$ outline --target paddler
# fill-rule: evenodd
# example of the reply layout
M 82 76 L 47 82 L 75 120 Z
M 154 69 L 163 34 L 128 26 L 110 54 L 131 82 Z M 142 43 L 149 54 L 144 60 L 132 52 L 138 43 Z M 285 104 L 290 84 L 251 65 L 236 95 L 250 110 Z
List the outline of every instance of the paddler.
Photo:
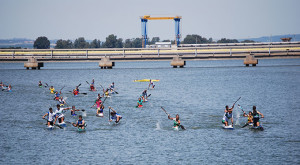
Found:
M 64 110 L 68 110 L 72 108 L 61 108 L 59 104 L 57 104 L 57 110 L 55 112 L 56 116 L 54 124 L 58 118 L 58 122 L 60 123 L 63 123 L 64 121 L 64 116 L 63 112 Z
M 114 91 L 114 83 L 113 81 L 109 88 L 111 91 Z
M 232 126 L 233 124 L 233 116 L 232 112 L 234 107 L 234 103 L 233 105 L 230 109 L 228 105 L 227 104 L 224 111 L 224 115 L 223 118 L 222 123 L 226 125 L 224 126 L 228 126 L 228 120 L 231 119 Z
M 55 89 L 54 88 L 52 85 L 49 89 L 51 94 L 54 94 Z
M 8 93 L 9 92 L 13 91 L 11 90 L 12 88 L 10 84 L 7 89 Z
M 98 99 L 94 102 L 96 103 L 92 106 L 90 107 L 92 108 L 97 105 L 97 110 L 100 109 L 100 106 L 102 103 L 101 99 Z
M 244 112 L 243 116 L 249 118 L 247 120 L 247 124 L 253 123 L 253 118 L 252 113 L 250 110 L 248 114 L 247 114 Z
M 91 91 L 95 91 L 96 90 L 94 84 L 94 79 L 92 79 L 92 81 L 90 85 L 90 89 Z
M 74 89 L 73 91 L 73 95 L 76 96 L 78 96 L 79 93 L 78 90 Z
M 101 103 L 100 108 L 97 108 L 97 115 L 102 115 L 103 116 L 104 105 L 102 104 Z
M 143 102 L 140 97 L 137 102 L 137 107 L 142 107 L 143 105 L 142 106 Z
M 41 89 L 43 86 L 43 85 L 41 81 L 40 80 L 38 85 Z
M 79 93 L 80 93 L 79 90 L 79 86 L 76 86 L 75 90 Z
M 42 117 L 44 120 L 47 115 L 48 117 L 47 121 L 48 127 L 50 126 L 53 126 L 55 124 L 55 120 L 53 123 L 53 119 L 55 118 L 55 114 L 52 109 L 53 108 L 49 108 L 49 112 L 48 112 Z
M 155 86 L 152 80 L 150 79 L 148 88 L 149 90 L 150 86 L 151 86 L 153 90 Z
M 168 119 L 175 121 L 174 122 L 173 128 L 178 129 L 180 125 L 179 115 L 177 113 L 175 118 L 170 117 L 170 114 L 168 114 Z
M 97 99 L 101 99 L 103 97 L 99 94 L 101 93 L 99 93 L 96 100 L 95 103 L 97 100 Z
M 85 121 L 83 120 L 81 115 L 79 115 L 79 118 L 77 122 L 76 123 L 72 123 L 73 126 L 76 127 L 81 128 L 79 129 L 84 129 L 85 125 Z
M 63 98 L 62 96 L 61 96 L 58 101 L 61 107 L 65 105 L 66 103 L 66 102 Z
M 104 90 L 103 88 L 104 95 L 107 97 L 109 96 L 109 89 Z
M 60 92 L 56 91 L 55 94 L 55 98 L 53 99 L 58 101 L 60 97 L 61 91 Z
M 147 89 L 145 89 L 142 93 L 141 98 L 142 96 L 143 102 L 146 102 L 148 97 L 147 94 Z
M 71 115 L 74 116 L 78 115 L 74 112 L 79 111 L 80 111 L 78 108 L 77 110 L 73 104 L 71 111 Z
M 122 116 L 117 113 L 113 108 L 109 106 L 109 109 L 113 111 L 110 112 L 111 117 L 109 121 L 112 122 L 110 121 L 115 120 L 116 124 L 117 123 L 121 120 L 119 119 L 122 119 Z
M 263 119 L 264 117 L 264 115 L 263 114 L 256 110 L 256 106 L 253 106 L 253 110 L 252 114 L 253 118 L 253 126 L 255 127 L 259 127 L 260 126 L 259 119 L 260 119 L 259 116 L 260 114 Z

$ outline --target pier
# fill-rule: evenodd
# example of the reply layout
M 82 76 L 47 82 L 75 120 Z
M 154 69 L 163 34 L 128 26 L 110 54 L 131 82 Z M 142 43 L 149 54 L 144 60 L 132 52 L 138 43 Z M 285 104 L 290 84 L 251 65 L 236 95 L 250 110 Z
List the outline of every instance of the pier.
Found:
M 244 60 L 244 66 L 256 66 L 259 59 L 292 58 L 300 58 L 300 42 L 277 42 L 275 43 L 258 43 L 244 44 L 240 43 L 236 44 L 204 44 L 182 45 L 176 48 L 132 48 L 92 49 L 0 49 L 0 62 L 5 63 L 16 63 L 14 62 L 24 63 L 24 67 L 27 69 L 39 69 L 44 66 L 44 63 L 53 62 L 98 62 L 101 69 L 110 69 L 114 67 L 116 62 L 141 61 L 170 61 L 170 66 L 175 67 L 173 68 L 186 66 L 186 61 L 201 60 Z

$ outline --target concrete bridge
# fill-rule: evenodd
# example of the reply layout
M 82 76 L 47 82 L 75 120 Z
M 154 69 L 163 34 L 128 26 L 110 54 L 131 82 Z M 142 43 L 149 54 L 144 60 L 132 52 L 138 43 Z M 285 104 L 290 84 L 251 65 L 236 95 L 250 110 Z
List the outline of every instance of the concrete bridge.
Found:
M 23 62 L 25 68 L 39 69 L 47 62 L 99 62 L 99 66 L 103 69 L 109 68 L 113 68 L 115 62 L 122 61 L 171 61 L 171 66 L 176 67 L 183 67 L 186 65 L 186 61 L 197 60 L 244 60 L 244 64 L 247 66 L 251 65 L 255 67 L 258 63 L 258 59 L 290 58 L 300 58 L 300 42 L 291 42 L 287 43 L 283 42 L 270 43 L 236 44 L 211 44 L 207 45 L 201 44 L 193 45 L 189 45 L 189 47 L 167 48 L 157 48 L 153 49 L 145 48 L 125 48 L 103 49 L 0 49 L 0 62 L 10 63 L 13 62 Z

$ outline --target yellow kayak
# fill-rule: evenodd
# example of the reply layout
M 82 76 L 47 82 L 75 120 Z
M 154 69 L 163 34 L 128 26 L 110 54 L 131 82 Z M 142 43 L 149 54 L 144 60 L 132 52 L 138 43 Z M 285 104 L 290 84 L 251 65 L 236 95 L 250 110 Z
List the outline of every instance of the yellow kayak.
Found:
M 150 79 L 142 79 L 140 80 L 134 80 L 134 82 L 150 82 Z M 152 82 L 157 82 L 161 80 L 155 79 L 151 79 Z

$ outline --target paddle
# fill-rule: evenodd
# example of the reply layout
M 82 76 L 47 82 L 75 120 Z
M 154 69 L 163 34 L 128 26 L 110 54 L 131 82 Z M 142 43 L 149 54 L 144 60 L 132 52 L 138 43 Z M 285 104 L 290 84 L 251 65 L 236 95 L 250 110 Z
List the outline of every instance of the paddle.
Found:
M 234 106 L 236 103 L 236 102 L 240 100 L 241 98 L 240 96 L 237 100 L 237 101 L 234 102 Z
M 239 108 L 243 111 L 244 115 L 245 113 L 242 107 L 238 104 L 238 108 Z M 245 125 L 240 128 L 243 128 L 249 125 L 249 123 L 246 123 Z
M 89 85 L 90 85 L 88 81 L 85 82 Z
M 110 120 L 110 107 L 109 109 L 109 122 Z
M 45 82 L 46 85 L 43 87 L 47 88 L 48 86 L 47 82 L 46 84 Z
M 64 85 L 60 90 L 61 93 L 62 89 L 66 88 L 65 87 Z
M 103 86 L 99 83 L 100 87 L 104 90 Z
M 169 117 L 169 115 L 166 110 L 162 107 L 160 108 L 163 110 Z M 186 129 L 183 125 L 179 125 L 180 128 L 184 130 L 186 130 Z
M 55 126 L 60 127 L 58 128 L 62 129 L 64 128 L 59 125 L 55 124 Z M 48 123 L 48 120 L 44 118 L 42 119 L 46 120 Z
M 242 107 L 238 104 L 238 106 L 243 112 L 244 113 L 245 113 Z

